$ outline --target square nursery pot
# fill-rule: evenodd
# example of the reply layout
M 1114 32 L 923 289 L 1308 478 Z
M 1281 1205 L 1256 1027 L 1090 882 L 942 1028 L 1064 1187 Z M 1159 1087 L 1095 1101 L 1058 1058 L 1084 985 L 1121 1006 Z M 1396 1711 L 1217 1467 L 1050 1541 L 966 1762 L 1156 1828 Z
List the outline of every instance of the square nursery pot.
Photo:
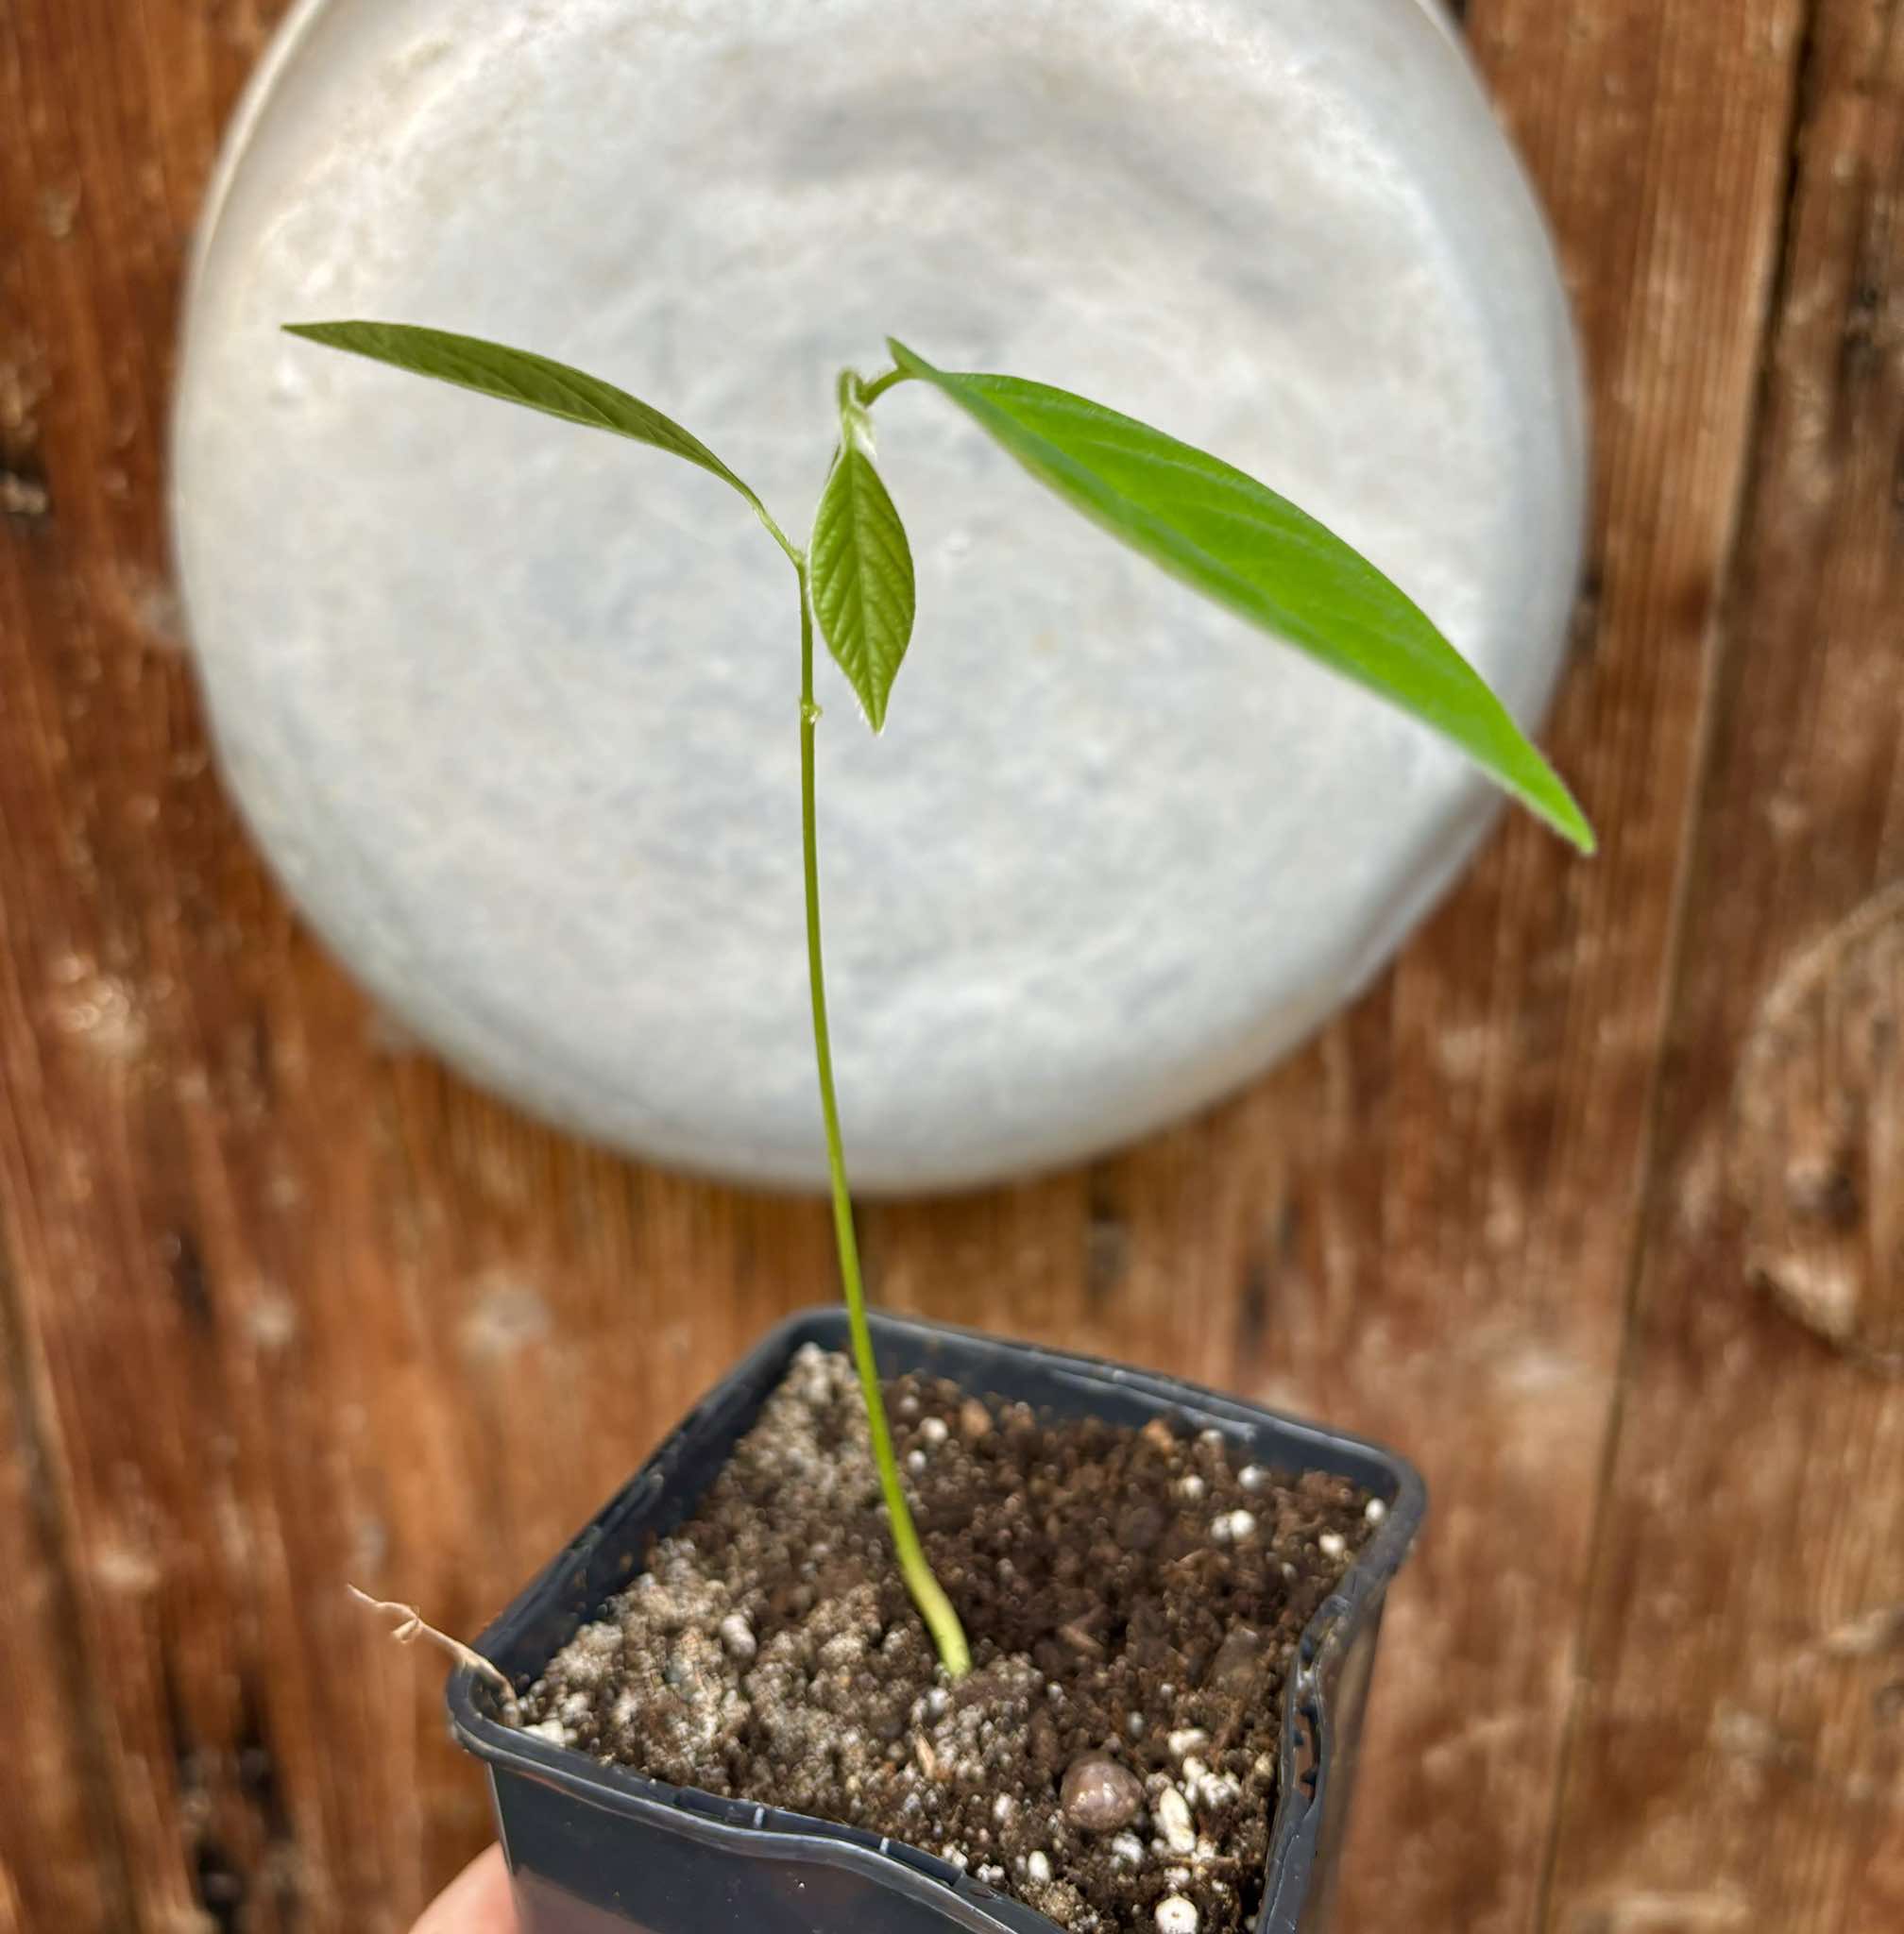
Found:
M 451 1725 L 459 1742 L 486 1764 L 523 1934 L 1057 1934 L 1049 1919 L 932 1856 L 864 1831 L 640 1778 L 504 1725 L 481 1680 L 459 1669 L 448 1685 Z M 1384 1524 L 1303 1634 L 1287 1691 L 1266 1890 L 1255 1934 L 1318 1934 L 1330 1916 L 1385 1591 L 1419 1531 L 1425 1509 L 1425 1486 L 1409 1464 L 1373 1444 L 1171 1380 L 1078 1356 L 909 1320 L 873 1319 L 884 1373 L 918 1372 L 1059 1416 L 1089 1416 L 1135 1428 L 1159 1416 L 1184 1427 L 1219 1430 L 1250 1460 L 1286 1471 L 1318 1469 L 1349 1478 L 1387 1504 Z M 483 1636 L 478 1648 L 523 1686 L 637 1573 L 650 1536 L 665 1535 L 688 1518 L 803 1344 L 847 1349 L 846 1315 L 839 1309 L 810 1312 L 778 1328 L 700 1404 L 642 1469 Z

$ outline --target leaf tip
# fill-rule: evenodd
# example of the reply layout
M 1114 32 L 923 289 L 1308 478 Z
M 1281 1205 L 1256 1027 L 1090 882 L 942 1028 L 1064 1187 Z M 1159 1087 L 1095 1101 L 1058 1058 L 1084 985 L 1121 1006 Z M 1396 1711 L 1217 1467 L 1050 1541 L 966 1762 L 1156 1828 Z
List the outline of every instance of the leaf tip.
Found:
M 1538 809 L 1553 829 L 1585 857 L 1592 857 L 1598 852 L 1598 840 L 1592 825 L 1569 790 L 1556 778 L 1554 782 L 1556 796 L 1540 801 Z
M 280 325 L 282 331 L 292 336 L 326 347 L 340 347 L 352 325 L 335 321 L 313 321 L 309 322 L 287 322 Z

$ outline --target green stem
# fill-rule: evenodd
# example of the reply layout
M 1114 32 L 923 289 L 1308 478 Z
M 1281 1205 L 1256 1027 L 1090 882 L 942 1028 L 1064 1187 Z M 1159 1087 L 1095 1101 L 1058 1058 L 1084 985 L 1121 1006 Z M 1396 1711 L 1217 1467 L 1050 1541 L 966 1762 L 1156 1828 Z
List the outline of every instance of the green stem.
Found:
M 748 489 L 743 492 L 763 527 L 793 566 L 795 572 L 801 574 L 803 587 L 802 596 L 805 601 L 805 559 L 800 550 L 793 545 L 762 501 Z
M 863 407 L 869 407 L 890 389 L 905 382 L 913 380 L 911 372 L 895 366 L 869 383 L 860 382 L 858 400 Z
M 816 725 L 819 714 L 814 696 L 814 630 L 805 561 L 798 562 L 802 635 L 801 728 L 802 823 L 807 934 L 814 1042 L 841 1274 L 849 1315 L 853 1354 L 864 1399 L 874 1456 L 888 1513 L 892 1545 L 903 1578 L 933 1638 L 943 1666 L 955 1681 L 971 1671 L 970 1648 L 957 1613 L 934 1575 L 923 1549 L 899 1479 L 867 1315 L 834 1080 L 822 947 L 816 805 Z

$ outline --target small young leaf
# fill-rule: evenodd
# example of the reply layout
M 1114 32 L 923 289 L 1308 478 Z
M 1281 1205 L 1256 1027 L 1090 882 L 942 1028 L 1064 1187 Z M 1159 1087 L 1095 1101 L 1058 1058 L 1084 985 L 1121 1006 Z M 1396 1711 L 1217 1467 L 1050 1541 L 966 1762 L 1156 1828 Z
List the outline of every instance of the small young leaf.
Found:
M 1354 550 L 1296 506 L 1230 465 L 1155 429 L 1067 392 L 1007 376 L 944 373 L 895 341 L 889 345 L 899 368 L 938 387 L 1034 476 L 1078 509 L 1167 571 L 1249 620 L 1295 645 L 1442 733 L 1493 778 L 1585 852 L 1594 848 L 1591 828 L 1570 793 L 1480 677 L 1407 596 Z
M 871 459 L 854 439 L 843 443 L 820 500 L 809 543 L 808 561 L 814 614 L 828 649 L 855 690 L 876 733 L 883 726 L 890 691 L 911 636 L 916 602 L 913 561 L 900 517 Z
M 755 493 L 706 447 L 673 420 L 609 383 L 542 356 L 477 338 L 416 326 L 369 320 L 285 325 L 293 335 L 577 423 L 652 445 L 707 470 L 731 485 L 759 513 L 762 507 Z

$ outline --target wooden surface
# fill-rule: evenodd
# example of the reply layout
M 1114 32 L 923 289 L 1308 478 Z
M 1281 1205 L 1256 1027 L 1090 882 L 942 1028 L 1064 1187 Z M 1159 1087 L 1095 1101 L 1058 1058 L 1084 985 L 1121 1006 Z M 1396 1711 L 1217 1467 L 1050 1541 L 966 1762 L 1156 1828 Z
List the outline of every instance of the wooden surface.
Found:
M 1152 1363 L 1391 1437 L 1426 1467 L 1438 1511 L 1390 1613 L 1343 1923 L 1354 1934 L 1874 1934 L 1904 1926 L 1904 11 L 1891 0 L 1469 0 L 1466 30 L 1555 215 L 1590 352 L 1600 448 L 1592 569 L 1551 744 L 1606 836 L 1590 867 L 1515 821 L 1390 975 L 1301 1058 L 1228 1106 L 1124 1158 L 1023 1188 L 869 1214 L 868 1257 L 887 1302 Z M 486 1827 L 480 1782 L 443 1741 L 436 1671 L 386 1646 L 343 1599 L 346 1576 L 473 1628 L 770 1318 L 830 1290 L 821 1211 L 666 1178 L 569 1144 L 464 1087 L 385 1029 L 287 913 L 220 796 L 183 655 L 160 528 L 162 433 L 181 256 L 221 122 L 278 9 L 263 0 L 0 0 L 0 1351 L 1 1930 L 395 1934 Z

